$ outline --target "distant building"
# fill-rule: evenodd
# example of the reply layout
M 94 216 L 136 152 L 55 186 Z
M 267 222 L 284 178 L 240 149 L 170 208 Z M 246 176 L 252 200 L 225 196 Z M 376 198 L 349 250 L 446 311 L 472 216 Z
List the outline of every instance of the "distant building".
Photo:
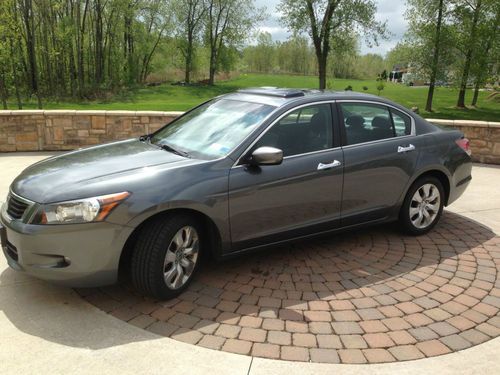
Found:
M 409 65 L 405 66 L 406 65 L 394 65 L 393 68 L 388 77 L 388 81 L 398 83 L 402 83 L 411 86 L 420 86 L 425 84 L 425 80 L 421 77 L 413 67 Z
M 388 77 L 388 81 L 397 83 L 398 82 L 402 82 L 403 75 L 408 72 L 408 67 L 406 67 L 402 65 L 394 65 L 392 71 L 390 72 Z

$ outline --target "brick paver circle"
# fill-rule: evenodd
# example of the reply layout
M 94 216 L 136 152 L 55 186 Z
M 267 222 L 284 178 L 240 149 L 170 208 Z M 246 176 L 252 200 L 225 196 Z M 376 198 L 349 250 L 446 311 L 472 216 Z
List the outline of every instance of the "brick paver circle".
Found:
M 428 235 L 417 237 L 403 236 L 389 225 L 295 243 L 221 263 L 208 262 L 202 266 L 193 284 L 178 299 L 162 302 L 142 298 L 125 286 L 77 291 L 89 302 L 118 318 L 149 331 L 175 339 L 209 348 L 248 355 L 277 359 L 333 363 L 376 363 L 409 360 L 440 355 L 474 346 L 500 335 L 500 239 L 484 226 L 461 216 L 446 212 L 438 226 Z

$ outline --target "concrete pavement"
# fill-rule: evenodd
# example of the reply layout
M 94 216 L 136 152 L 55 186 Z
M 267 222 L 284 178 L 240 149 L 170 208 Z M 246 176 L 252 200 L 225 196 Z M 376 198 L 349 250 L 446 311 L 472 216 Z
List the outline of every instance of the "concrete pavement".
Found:
M 210 350 L 161 337 L 121 321 L 90 305 L 70 289 L 60 288 L 11 271 L 2 256 L 0 263 L 0 373 L 7 373 L 117 373 L 160 373 L 191 374 L 202 373 L 233 374 L 338 373 L 342 374 L 387 373 L 391 372 L 416 374 L 437 371 L 441 374 L 474 373 L 485 371 L 500 373 L 500 337 L 465 350 L 442 356 L 413 361 L 387 364 L 357 365 L 318 364 L 268 360 Z M 484 224 L 498 234 L 500 233 L 500 195 L 497 187 L 500 186 L 500 168 L 486 166 L 475 166 L 472 184 L 463 197 L 449 209 Z M 0 183 L 0 200 L 4 199 L 11 180 L 26 166 L 49 154 L 11 154 L 0 156 L 0 169 L 2 176 Z

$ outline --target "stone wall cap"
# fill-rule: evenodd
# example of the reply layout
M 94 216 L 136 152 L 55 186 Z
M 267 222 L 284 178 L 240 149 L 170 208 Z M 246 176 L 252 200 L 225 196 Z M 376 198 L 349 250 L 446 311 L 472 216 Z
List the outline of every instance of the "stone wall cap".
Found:
M 454 125 L 454 120 L 440 119 L 425 119 L 429 122 L 441 125 Z
M 176 117 L 181 115 L 185 112 L 179 111 L 137 111 L 137 116 L 159 116 Z
M 492 122 L 472 120 L 456 120 L 434 119 L 425 119 L 428 121 L 435 124 L 442 125 L 460 127 L 466 127 L 489 128 L 495 128 L 500 127 L 500 122 Z
M 111 116 L 137 116 L 137 112 L 136 111 L 122 110 L 109 110 L 105 111 L 105 114 Z
M 2 110 L 1 112 L 0 110 L 0 114 L 11 115 L 43 115 L 45 111 L 43 110 Z M 1 113 L 4 112 L 6 113 Z
M 76 110 L 46 110 L 45 109 L 44 114 L 55 115 L 61 115 L 59 116 L 68 115 L 73 115 L 77 114 L 78 111 Z
M 100 116 L 105 115 L 107 111 L 105 110 L 77 110 L 75 114 L 80 114 L 90 116 L 94 115 L 98 115 Z M 50 114 L 49 110 L 48 112 L 47 110 L 47 114 Z

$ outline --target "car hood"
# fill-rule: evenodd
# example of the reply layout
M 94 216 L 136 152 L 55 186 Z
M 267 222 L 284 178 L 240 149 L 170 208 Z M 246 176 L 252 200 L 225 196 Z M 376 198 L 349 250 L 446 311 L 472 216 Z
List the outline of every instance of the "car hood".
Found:
M 191 164 L 196 161 L 169 152 L 152 145 L 148 142 L 142 142 L 135 139 L 82 149 L 50 158 L 34 164 L 23 171 L 14 181 L 11 186 L 12 191 L 20 196 L 39 203 L 53 202 L 68 196 L 68 192 L 82 190 L 82 186 L 89 185 L 94 181 L 106 179 L 113 179 L 116 175 L 125 173 L 146 167 L 155 167 L 168 165 Z M 83 198 L 80 196 L 76 196 L 69 199 Z

